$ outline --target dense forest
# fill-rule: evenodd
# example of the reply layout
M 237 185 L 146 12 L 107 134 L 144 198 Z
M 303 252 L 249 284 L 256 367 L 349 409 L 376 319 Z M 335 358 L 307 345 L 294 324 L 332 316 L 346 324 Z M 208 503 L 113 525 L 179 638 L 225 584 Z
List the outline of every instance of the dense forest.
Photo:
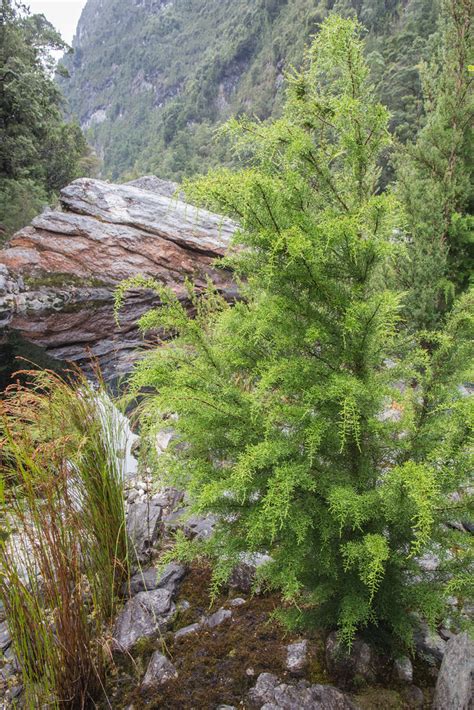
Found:
M 67 46 L 43 15 L 31 15 L 25 6 L 15 0 L 2 0 L 2 21 L 0 25 L 0 57 L 1 79 L 0 110 L 0 241 L 28 223 L 43 207 L 52 202 L 59 189 L 75 178 L 87 173 L 93 165 L 87 143 L 77 122 L 66 122 L 64 115 L 64 102 L 59 88 L 54 80 L 54 60 L 50 52 L 65 50 Z
M 329 12 L 338 12 L 348 16 L 356 15 L 366 28 L 366 53 L 379 97 L 391 112 L 390 126 L 402 140 L 413 138 L 423 121 L 422 93 L 418 66 L 434 52 L 438 0 L 275 0 L 187 0 L 140 2 L 124 2 L 120 0 L 89 0 L 82 15 L 74 43 L 74 54 L 64 61 L 70 75 L 61 85 L 68 99 L 71 114 L 78 117 L 104 162 L 104 174 L 113 179 L 149 172 L 177 180 L 231 160 L 230 148 L 213 141 L 215 126 L 232 115 L 246 113 L 264 119 L 281 112 L 284 90 L 284 74 L 292 66 L 301 66 L 305 46 Z

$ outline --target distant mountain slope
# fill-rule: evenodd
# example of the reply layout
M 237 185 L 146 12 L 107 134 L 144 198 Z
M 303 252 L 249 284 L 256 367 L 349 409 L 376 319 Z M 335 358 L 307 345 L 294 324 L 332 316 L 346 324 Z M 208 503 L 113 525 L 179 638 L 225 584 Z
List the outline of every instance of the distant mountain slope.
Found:
M 428 38 L 435 30 L 438 3 L 434 0 L 262 0 L 88 0 L 80 20 L 74 43 L 74 56 L 65 60 L 71 77 L 62 84 L 71 110 L 90 131 L 90 138 L 104 159 L 104 174 L 114 179 L 148 171 L 174 180 L 204 170 L 216 162 L 229 160 L 224 147 L 218 148 L 213 141 L 214 127 L 233 113 L 246 112 L 265 118 L 279 111 L 285 67 L 301 62 L 305 45 L 327 12 L 356 13 L 369 31 L 368 49 L 375 79 L 383 85 L 382 98 L 393 111 L 393 124 L 403 138 L 416 131 L 420 116 L 420 89 L 417 64 L 429 51 Z

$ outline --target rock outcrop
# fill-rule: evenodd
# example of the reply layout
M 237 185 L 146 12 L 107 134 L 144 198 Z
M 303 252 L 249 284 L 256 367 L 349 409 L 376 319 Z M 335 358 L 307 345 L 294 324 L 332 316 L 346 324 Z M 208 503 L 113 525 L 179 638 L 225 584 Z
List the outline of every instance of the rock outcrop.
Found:
M 191 277 L 198 285 L 204 285 L 207 276 L 212 278 L 217 287 L 225 290 L 231 286 L 229 274 L 215 270 L 212 261 L 223 254 L 235 229 L 235 225 L 230 221 L 169 196 L 169 183 L 149 178 L 141 184 L 151 187 L 153 191 L 132 185 L 115 185 L 96 180 L 83 178 L 75 181 L 61 191 L 62 211 L 47 211 L 35 218 L 30 226 L 19 231 L 10 241 L 0 255 L 0 263 L 15 276 L 24 278 L 32 293 L 39 286 L 54 288 L 74 287 L 78 290 L 96 288 L 113 289 L 122 279 L 139 274 L 153 276 L 182 294 L 185 277 Z M 160 184 L 167 195 L 159 194 Z M 21 309 L 29 305 L 21 303 Z
M 92 354 L 113 371 L 129 370 L 132 354 L 142 342 L 136 327 L 136 320 L 157 301 L 152 291 L 131 291 L 118 326 L 113 319 L 113 296 L 115 288 L 123 279 L 138 275 L 152 277 L 172 288 L 180 298 L 186 299 L 185 279 L 190 279 L 198 289 L 204 287 L 209 278 L 229 300 L 237 295 L 230 273 L 216 268 L 213 261 L 224 254 L 236 226 L 231 221 L 183 202 L 175 184 L 148 176 L 128 184 L 116 185 L 94 179 L 79 179 L 62 190 L 60 195 L 61 209 L 46 211 L 34 219 L 31 225 L 19 231 L 0 253 L 0 324 L 20 332 L 25 339 L 45 348 L 54 358 L 77 361 L 81 366 Z

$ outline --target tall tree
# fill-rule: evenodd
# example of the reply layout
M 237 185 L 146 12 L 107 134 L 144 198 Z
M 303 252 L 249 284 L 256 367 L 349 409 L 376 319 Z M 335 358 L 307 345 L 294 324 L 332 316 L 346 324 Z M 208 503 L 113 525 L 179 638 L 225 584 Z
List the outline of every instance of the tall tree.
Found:
M 43 15 L 30 15 L 26 8 L 14 0 L 1 0 L 2 20 L 0 27 L 0 221 L 9 233 L 28 222 L 32 215 L 60 188 L 83 173 L 81 161 L 88 153 L 87 144 L 78 126 L 64 122 L 62 111 L 62 97 L 53 77 L 54 61 L 50 52 L 67 48 L 65 43 Z
M 454 368 L 465 366 L 465 353 L 454 349 L 466 326 L 462 303 L 433 361 L 410 342 L 402 359 L 397 333 L 399 295 L 383 288 L 385 270 L 393 251 L 397 209 L 392 195 L 377 191 L 380 155 L 390 143 L 387 110 L 374 99 L 358 23 L 332 15 L 321 27 L 302 72 L 291 76 L 284 115 L 274 122 L 232 121 L 227 128 L 246 167 L 236 172 L 220 170 L 190 186 L 190 195 L 208 207 L 219 209 L 241 222 L 233 251 L 227 260 L 241 280 L 242 300 L 231 308 L 212 290 L 201 299 L 189 288 L 197 316 L 192 320 L 174 295 L 151 281 L 132 280 L 157 290 L 164 306 L 143 318 L 142 328 L 163 327 L 174 336 L 168 345 L 147 356 L 134 375 L 135 386 L 152 388 L 143 425 L 169 426 L 169 414 L 174 414 L 179 444 L 158 468 L 172 471 L 172 480 L 189 488 L 195 511 L 217 513 L 220 522 L 206 549 L 215 559 L 214 583 L 225 581 L 242 553 L 268 552 L 272 560 L 261 568 L 261 575 L 301 611 L 327 626 L 337 625 L 345 642 L 350 643 L 358 629 L 377 624 L 392 636 L 409 644 L 413 611 L 420 611 L 433 620 L 442 605 L 442 586 L 423 579 L 415 558 L 430 544 L 447 492 L 462 484 L 470 471 L 465 456 L 465 409 L 468 404 L 452 387 Z M 426 386 L 434 410 L 427 420 L 418 409 Z M 400 380 L 419 383 L 417 391 L 394 384 Z
M 407 258 L 400 261 L 399 274 L 402 285 L 407 290 L 406 315 L 410 327 L 435 328 L 440 317 L 453 302 L 455 295 L 466 288 L 474 266 L 473 233 L 473 144 L 472 121 L 474 112 L 473 75 L 469 70 L 470 56 L 472 52 L 472 21 L 474 6 L 472 0 L 444 0 L 439 30 L 433 49 L 433 61 L 423 68 L 426 122 L 415 143 L 401 148 L 398 155 L 398 191 L 406 212 Z

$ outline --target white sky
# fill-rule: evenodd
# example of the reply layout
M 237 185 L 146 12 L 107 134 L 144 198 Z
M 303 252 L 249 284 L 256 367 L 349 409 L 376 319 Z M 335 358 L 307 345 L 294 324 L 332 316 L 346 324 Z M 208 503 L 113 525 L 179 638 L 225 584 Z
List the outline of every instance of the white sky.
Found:
M 69 44 L 71 44 L 81 12 L 86 3 L 86 0 L 24 0 L 24 2 L 30 9 L 33 14 L 44 14 L 45 16 L 60 33 L 64 40 Z

